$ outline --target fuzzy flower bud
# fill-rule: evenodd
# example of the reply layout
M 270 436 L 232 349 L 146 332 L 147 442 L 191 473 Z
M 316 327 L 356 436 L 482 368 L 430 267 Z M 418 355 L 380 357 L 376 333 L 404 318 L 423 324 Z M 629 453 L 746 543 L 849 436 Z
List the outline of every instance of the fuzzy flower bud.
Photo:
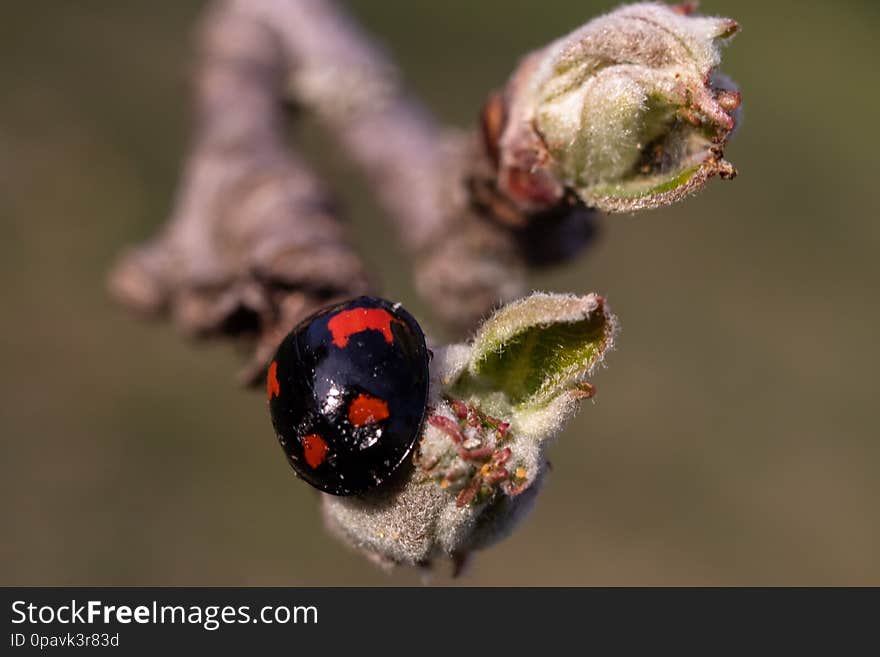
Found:
M 539 211 L 558 203 L 571 192 L 587 205 L 608 212 L 623 212 L 668 205 L 701 187 L 712 175 L 730 179 L 737 172 L 723 157 L 723 149 L 734 128 L 740 97 L 732 83 L 717 72 L 721 46 L 740 29 L 732 19 L 692 16 L 693 4 L 672 6 L 656 3 L 642 3 L 622 7 L 596 19 L 524 59 L 511 79 L 504 94 L 504 125 L 498 136 L 499 190 L 525 211 Z
M 329 530 L 382 565 L 404 564 L 426 566 L 439 557 L 450 557 L 459 564 L 470 552 L 489 545 L 506 535 L 531 507 L 546 471 L 545 448 L 572 416 L 582 400 L 592 397 L 593 387 L 585 381 L 612 347 L 617 324 L 604 299 L 596 295 L 536 294 L 508 305 L 485 322 L 470 343 L 435 349 L 428 416 L 411 468 L 405 469 L 396 481 L 357 497 L 322 496 L 324 514 Z

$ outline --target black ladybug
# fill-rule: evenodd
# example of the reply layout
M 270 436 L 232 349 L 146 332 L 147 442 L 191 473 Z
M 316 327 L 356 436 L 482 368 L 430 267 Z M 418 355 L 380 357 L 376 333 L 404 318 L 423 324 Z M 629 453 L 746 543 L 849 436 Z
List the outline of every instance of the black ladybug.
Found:
M 267 389 L 271 418 L 279 440 L 297 474 L 314 487 L 335 495 L 358 494 L 385 481 L 408 458 L 420 434 L 426 411 L 429 380 L 429 354 L 422 331 L 413 317 L 399 305 L 378 298 L 365 296 L 323 309 L 301 322 L 283 339 L 268 370 Z

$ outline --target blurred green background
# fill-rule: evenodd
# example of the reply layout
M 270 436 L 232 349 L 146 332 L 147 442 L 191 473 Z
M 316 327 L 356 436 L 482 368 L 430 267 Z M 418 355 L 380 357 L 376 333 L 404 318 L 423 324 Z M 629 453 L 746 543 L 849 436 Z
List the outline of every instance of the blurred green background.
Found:
M 713 181 L 700 196 L 659 212 L 601 219 L 601 238 L 580 261 L 533 277 L 534 288 L 606 294 L 624 324 L 618 349 L 595 380 L 599 393 L 549 452 L 555 468 L 533 514 L 507 541 L 479 555 L 461 584 L 880 584 L 880 435 L 877 417 L 878 238 L 877 137 L 873 124 L 880 98 L 875 54 L 880 13 L 873 2 L 775 2 L 706 0 L 702 10 L 736 17 L 744 28 L 725 54 L 724 68 L 744 89 L 744 121 L 727 154 L 742 173 L 733 183 Z M 138 322 L 113 305 L 105 292 L 104 274 L 121 248 L 152 235 L 170 209 L 187 138 L 191 36 L 202 2 L 33 1 L 6 8 L 0 28 L 0 190 L 2 294 L 0 424 L 2 434 L 0 580 L 1 584 L 417 585 L 420 576 L 405 569 L 388 576 L 323 533 L 314 494 L 294 479 L 274 439 L 262 395 L 242 392 L 233 380 L 240 358 L 226 345 L 187 344 L 167 324 Z M 413 88 L 446 121 L 469 126 L 489 89 L 503 82 L 519 56 L 615 5 L 608 1 L 558 0 L 424 3 L 360 0 L 348 4 L 397 56 Z M 357 174 L 331 152 L 317 162 L 345 199 L 359 246 L 383 282 L 382 291 L 422 313 L 401 254 L 375 226 L 382 217 Z M 299 130 L 308 150 L 318 154 L 324 141 L 310 130 Z M 444 570 L 432 581 L 450 582 Z

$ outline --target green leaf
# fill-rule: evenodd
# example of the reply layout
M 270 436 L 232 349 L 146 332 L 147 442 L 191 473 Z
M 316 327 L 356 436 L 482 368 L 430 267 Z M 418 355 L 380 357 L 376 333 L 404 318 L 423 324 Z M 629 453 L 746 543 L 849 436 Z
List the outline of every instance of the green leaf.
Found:
M 674 203 L 703 186 L 708 179 L 714 176 L 719 176 L 724 179 L 730 179 L 736 176 L 736 171 L 728 161 L 710 156 L 699 165 L 652 176 L 639 177 L 612 185 L 598 186 L 581 193 L 589 205 L 605 212 L 630 212 Z
M 474 340 L 469 364 L 454 386 L 454 393 L 463 397 L 496 398 L 501 394 L 511 410 L 547 404 L 560 395 L 574 390 L 592 371 L 612 345 L 616 324 L 603 298 L 593 294 L 587 296 L 535 294 L 525 299 L 509 305 L 499 311 L 483 325 Z

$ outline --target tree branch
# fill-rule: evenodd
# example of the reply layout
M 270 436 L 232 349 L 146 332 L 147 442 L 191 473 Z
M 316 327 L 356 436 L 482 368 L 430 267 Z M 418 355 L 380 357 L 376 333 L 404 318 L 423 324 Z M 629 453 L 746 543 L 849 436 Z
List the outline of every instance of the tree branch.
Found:
M 327 191 L 286 143 L 280 126 L 285 99 L 316 115 L 343 151 L 364 172 L 413 261 L 417 290 L 459 337 L 467 334 L 493 307 L 524 294 L 526 267 L 560 262 L 578 253 L 594 233 L 593 206 L 621 212 L 672 202 L 699 187 L 712 175 L 732 176 L 735 170 L 721 158 L 740 98 L 731 84 L 712 74 L 719 60 L 717 44 L 737 31 L 730 20 L 687 17 L 692 7 L 644 3 L 610 13 L 523 59 L 502 92 L 489 95 L 480 127 L 467 134 L 443 127 L 403 89 L 394 63 L 330 0 L 216 0 L 205 15 L 198 36 L 195 137 L 172 216 L 158 238 L 125 256 L 111 276 L 111 290 L 128 306 L 150 313 L 167 312 L 190 335 L 246 336 L 258 345 L 244 378 L 255 382 L 282 335 L 315 307 L 368 289 L 364 267 L 347 241 Z
M 123 256 L 110 277 L 111 291 L 126 305 L 145 314 L 170 314 L 177 325 L 189 335 L 242 337 L 256 345 L 254 357 L 241 375 L 247 382 L 258 379 L 278 341 L 303 316 L 334 299 L 366 292 L 367 278 L 361 262 L 347 242 L 330 196 L 303 161 L 282 143 L 280 95 L 287 70 L 278 39 L 262 20 L 235 12 L 231 6 L 218 6 L 207 15 L 199 33 L 199 62 L 195 77 L 196 130 L 173 214 L 157 238 Z

